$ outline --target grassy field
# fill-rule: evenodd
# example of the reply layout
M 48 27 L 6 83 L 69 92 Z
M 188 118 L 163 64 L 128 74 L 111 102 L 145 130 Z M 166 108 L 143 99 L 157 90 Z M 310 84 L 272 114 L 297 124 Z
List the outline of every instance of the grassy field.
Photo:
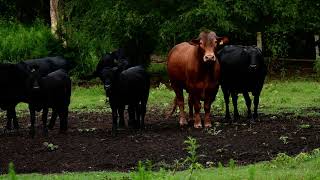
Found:
M 296 157 L 290 157 L 283 155 L 273 161 L 238 167 L 233 165 L 229 167 L 220 167 L 197 170 L 192 175 L 192 179 L 320 179 L 320 154 L 318 149 L 311 154 L 301 154 Z M 320 116 L 320 83 L 315 79 L 292 79 L 290 80 L 268 80 L 265 85 L 261 95 L 259 112 L 261 113 L 274 115 L 284 113 L 290 113 L 301 116 Z M 18 179 L 189 179 L 190 171 L 186 170 L 181 172 L 163 171 L 156 172 L 143 170 L 139 169 L 141 171 L 128 173 L 108 172 L 92 172 L 68 173 L 44 175 L 39 174 L 17 175 Z M 111 111 L 105 97 L 103 89 L 99 84 L 88 88 L 84 87 L 74 86 L 72 94 L 71 111 Z M 156 88 L 152 88 L 150 93 L 148 105 L 148 110 L 155 108 L 160 109 L 164 112 L 170 109 L 174 96 L 174 92 L 163 84 L 161 84 Z M 224 115 L 224 102 L 221 90 L 220 90 L 216 100 L 213 105 L 213 114 Z M 245 114 L 246 109 L 243 97 L 240 95 L 239 104 L 240 113 Z M 26 105 L 20 103 L 19 108 L 20 111 L 26 109 Z M 10 176 L 4 175 L 0 179 L 6 179 Z M 231 110 L 233 109 L 230 104 Z
M 320 83 L 315 80 L 307 79 L 301 79 L 297 80 L 287 80 L 283 81 L 277 80 L 271 80 L 266 83 L 261 94 L 259 112 L 267 114 L 288 113 L 293 113 L 299 115 L 320 115 L 317 109 L 320 109 Z M 71 110 L 78 111 L 84 110 L 87 111 L 110 111 L 109 105 L 106 101 L 105 95 L 102 86 L 98 85 L 89 88 L 79 87 L 77 86 L 73 87 L 71 106 Z M 152 88 L 149 96 L 148 107 L 149 109 L 157 107 L 165 111 L 170 109 L 175 95 L 173 91 L 164 84 L 160 84 L 157 88 Z M 223 115 L 225 108 L 223 95 L 220 89 L 215 101 L 213 104 L 213 114 Z M 238 105 L 239 104 L 240 113 L 245 114 L 246 112 L 246 106 L 242 95 L 239 95 Z M 230 102 L 229 106 L 232 112 L 232 103 Z M 185 99 L 187 96 L 185 92 Z
M 320 83 L 315 79 L 305 79 L 275 80 L 267 80 L 262 91 L 260 99 L 259 110 L 260 113 L 268 114 L 291 113 L 302 116 L 310 116 L 308 115 L 320 116 Z M 95 86 L 85 87 L 73 86 L 71 102 L 70 107 L 71 111 L 106 111 L 111 112 L 110 106 L 106 100 L 105 94 L 102 85 L 93 85 Z M 174 92 L 164 84 L 160 84 L 157 88 L 152 88 L 149 95 L 148 108 L 149 110 L 153 108 L 161 109 L 164 113 L 169 111 L 172 105 L 173 100 L 175 96 Z M 221 89 L 220 89 L 216 98 L 213 104 L 212 113 L 216 115 L 224 116 L 225 107 L 223 96 Z M 238 105 L 240 114 L 245 115 L 246 113 L 246 108 L 243 96 L 240 93 L 238 101 Z M 27 105 L 23 103 L 18 105 L 18 110 L 25 112 Z M 230 110 L 232 113 L 233 109 L 232 102 L 230 97 Z M 185 92 L 185 99 L 187 98 L 187 94 Z M 252 95 L 250 99 L 253 99 Z M 188 109 L 186 105 L 186 110 Z

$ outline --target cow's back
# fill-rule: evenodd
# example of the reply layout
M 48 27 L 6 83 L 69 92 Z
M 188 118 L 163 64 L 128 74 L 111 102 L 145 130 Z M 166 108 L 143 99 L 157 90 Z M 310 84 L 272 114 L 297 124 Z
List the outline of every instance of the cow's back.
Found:
M 259 55 L 263 62 L 259 62 L 259 67 L 255 73 L 249 72 L 250 58 L 250 52 L 257 50 L 253 47 L 247 46 L 242 46 L 230 45 L 224 47 L 218 54 L 219 59 L 221 67 L 221 82 L 222 86 L 235 90 L 239 92 L 250 90 L 251 92 L 255 88 L 258 83 L 263 83 L 266 72 L 264 63 L 263 58 L 260 52 Z
M 167 64 L 167 68 L 169 77 L 171 81 L 186 81 L 188 77 L 189 72 L 190 72 L 196 71 L 196 66 L 198 65 L 197 56 L 198 47 L 185 42 L 179 44 L 172 48 L 168 55 Z
M 46 76 L 46 75 L 59 69 L 64 69 L 68 72 L 71 68 L 70 62 L 69 62 L 65 59 L 63 57 L 57 56 L 55 57 L 48 57 L 36 59 L 32 59 L 24 61 L 24 62 L 30 66 L 38 66 L 39 70 L 40 76 Z
M 135 66 L 121 72 L 121 73 L 118 80 L 119 84 L 117 87 L 116 91 L 113 95 L 117 100 L 123 104 L 126 104 L 138 102 L 146 98 L 148 98 L 150 86 L 150 78 L 144 67 L 140 66 Z

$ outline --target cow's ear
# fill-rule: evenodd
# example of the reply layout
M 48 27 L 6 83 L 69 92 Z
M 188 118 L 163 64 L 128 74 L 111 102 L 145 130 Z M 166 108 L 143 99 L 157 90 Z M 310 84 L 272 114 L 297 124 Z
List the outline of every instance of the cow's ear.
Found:
M 37 65 L 32 65 L 30 71 L 33 72 L 38 71 L 39 70 L 39 66 Z
M 198 45 L 200 45 L 200 39 L 191 39 L 193 40 L 189 41 L 189 44 L 197 46 Z
M 218 45 L 225 45 L 229 43 L 229 38 L 225 36 L 221 37 L 219 37 L 217 38 L 218 42 Z
M 112 70 L 114 72 L 116 72 L 120 69 L 117 67 L 113 67 Z

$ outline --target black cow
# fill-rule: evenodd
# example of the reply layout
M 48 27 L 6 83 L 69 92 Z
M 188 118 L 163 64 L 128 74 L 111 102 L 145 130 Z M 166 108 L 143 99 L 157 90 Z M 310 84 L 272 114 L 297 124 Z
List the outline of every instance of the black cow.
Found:
M 115 51 L 106 54 L 101 58 L 96 67 L 96 70 L 90 75 L 84 78 L 84 79 L 89 80 L 96 77 L 99 77 L 102 82 L 103 83 L 104 83 L 103 70 L 106 69 L 111 69 L 115 67 L 119 68 L 119 71 L 128 69 L 130 66 L 128 58 L 126 56 L 123 48 L 120 48 Z M 124 126 L 124 122 L 123 119 L 121 119 L 119 124 L 123 127 Z M 129 123 L 130 125 L 134 123 L 131 120 L 135 118 L 129 117 L 129 119 L 130 119 Z M 132 111 L 130 106 L 128 106 L 128 108 L 129 112 L 131 112 Z M 130 117 L 132 114 L 132 113 L 128 113 Z
M 72 66 L 71 62 L 67 60 L 62 57 L 58 56 L 54 57 L 48 57 L 36 59 L 32 59 L 26 60 L 24 62 L 29 65 L 32 66 L 36 66 L 40 69 L 37 70 L 41 77 L 48 75 L 50 73 L 55 71 L 59 69 L 63 69 L 68 72 L 72 67 Z
M 99 61 L 96 67 L 96 70 L 90 75 L 83 78 L 86 80 L 90 80 L 97 77 L 100 77 L 101 80 L 101 72 L 103 69 L 104 68 L 108 67 L 110 68 L 115 67 L 120 65 L 121 66 L 126 69 L 129 67 L 129 62 L 127 57 L 126 56 L 123 48 L 120 48 L 110 53 L 106 53 Z
M 107 67 L 102 70 L 101 75 L 106 93 L 106 96 L 109 97 L 109 101 L 112 111 L 113 122 L 112 125 L 112 131 L 115 135 L 118 124 L 118 115 L 120 119 L 119 123 L 124 122 L 124 111 L 125 105 L 129 105 L 129 118 L 134 118 L 130 121 L 135 123 L 137 128 L 144 128 L 144 119 L 146 111 L 146 107 L 148 99 L 150 86 L 150 79 L 148 74 L 143 66 L 135 66 L 125 70 L 122 69 L 121 66 L 111 68 Z
M 251 101 L 250 97 L 248 93 L 251 92 L 254 97 L 254 110 L 253 119 L 257 119 L 258 115 L 257 111 L 259 102 L 259 98 L 264 82 L 267 73 L 267 69 L 263 58 L 262 51 L 258 48 L 254 46 L 245 46 L 230 45 L 226 46 L 218 52 L 218 57 L 220 61 L 221 69 L 221 85 L 224 96 L 226 107 L 226 113 L 225 118 L 230 120 L 229 105 L 229 97 L 231 93 L 234 109 L 234 118 L 235 120 L 239 119 L 239 113 L 237 107 L 237 103 L 238 93 L 243 93 L 246 103 L 248 111 L 248 118 L 252 118 L 251 109 Z
M 72 67 L 71 63 L 67 60 L 59 56 L 55 57 L 47 57 L 43 58 L 26 60 L 24 61 L 25 65 L 24 68 L 30 69 L 34 66 L 38 67 L 38 72 L 41 77 L 45 76 L 48 74 L 61 68 L 67 71 L 69 71 Z M 11 127 L 12 120 L 13 122 L 14 128 L 17 129 L 19 128 L 18 121 L 17 121 L 15 108 L 17 103 L 19 103 L 20 102 L 16 102 L 16 104 L 11 106 L 7 111 L 7 124 L 6 129 L 10 130 L 12 126 Z M 0 78 L 6 78 L 2 76 L 1 76 Z
M 43 110 L 42 118 L 44 130 L 44 134 L 47 135 L 47 119 L 48 109 L 52 107 L 52 118 L 49 125 L 49 129 L 52 129 L 55 123 L 57 117 L 59 114 L 60 124 L 60 132 L 63 132 L 67 130 L 68 114 L 68 108 L 70 103 L 71 91 L 71 80 L 67 73 L 67 71 L 63 69 L 60 69 L 50 73 L 46 76 L 42 77 L 39 71 L 33 72 L 32 78 L 32 82 L 33 86 L 31 92 L 29 106 L 31 118 L 31 133 L 32 137 L 34 134 L 35 112 Z
M 29 102 L 29 96 L 32 89 L 33 84 L 31 83 L 32 79 L 31 72 L 33 69 L 27 64 L 22 62 L 17 64 L 0 64 L 0 82 L 1 86 L 0 91 L 0 108 L 7 111 L 7 117 L 8 119 L 7 124 L 7 128 L 11 128 L 11 119 L 15 120 L 14 121 L 14 126 L 18 128 L 18 123 L 16 120 L 16 115 L 15 108 L 18 103 L 23 102 Z

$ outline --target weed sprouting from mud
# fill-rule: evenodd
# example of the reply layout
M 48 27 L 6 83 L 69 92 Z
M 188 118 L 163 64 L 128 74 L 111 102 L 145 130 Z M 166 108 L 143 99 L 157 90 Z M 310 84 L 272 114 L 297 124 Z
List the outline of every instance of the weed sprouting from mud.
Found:
M 189 175 L 189 179 L 190 179 L 194 171 L 197 170 L 203 169 L 203 167 L 198 161 L 197 149 L 201 146 L 198 144 L 196 139 L 191 137 L 187 137 L 189 138 L 183 142 L 188 146 L 184 149 L 186 149 L 188 153 L 188 155 L 184 161 L 183 163 L 186 164 L 190 164 L 188 170 L 189 168 L 190 173 Z
M 284 143 L 282 144 L 288 144 L 288 136 L 282 136 L 278 139 L 280 140 Z

